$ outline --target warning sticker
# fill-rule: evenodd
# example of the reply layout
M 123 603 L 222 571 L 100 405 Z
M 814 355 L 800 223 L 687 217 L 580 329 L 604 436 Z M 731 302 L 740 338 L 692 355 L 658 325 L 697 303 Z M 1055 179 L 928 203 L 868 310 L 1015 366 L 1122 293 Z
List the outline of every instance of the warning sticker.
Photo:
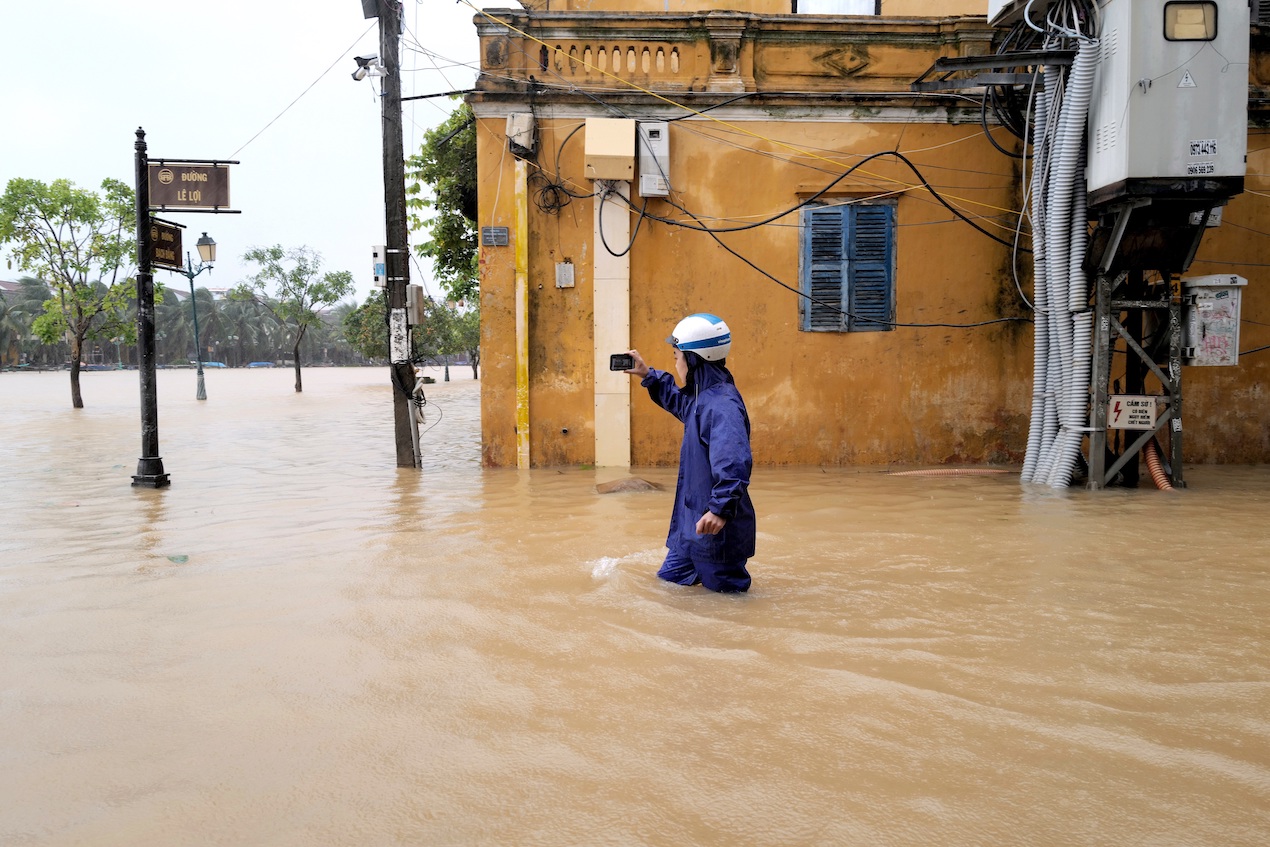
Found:
M 1108 425 L 1109 429 L 1154 430 L 1157 419 L 1157 396 L 1112 395 L 1108 402 Z
M 1197 87 L 1195 80 L 1188 70 L 1185 70 L 1182 78 L 1177 87 L 1180 88 L 1193 88 Z

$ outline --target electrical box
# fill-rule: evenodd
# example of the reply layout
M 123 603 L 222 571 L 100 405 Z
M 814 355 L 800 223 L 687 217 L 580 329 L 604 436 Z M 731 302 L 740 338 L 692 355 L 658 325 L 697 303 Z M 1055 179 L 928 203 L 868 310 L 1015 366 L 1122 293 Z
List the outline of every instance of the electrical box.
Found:
M 575 288 L 575 269 L 573 263 L 568 261 L 555 263 L 555 284 L 557 288 Z
M 408 284 L 407 289 L 407 323 L 412 326 L 419 326 L 425 324 L 425 310 L 424 305 L 425 297 L 422 286 L 417 284 Z
M 1011 25 L 1022 19 L 1024 12 L 1029 5 L 1028 0 L 987 0 L 987 17 L 991 26 L 1004 26 Z M 1031 19 L 1039 25 L 1043 25 L 1044 18 L 1050 4 L 1049 0 L 1033 0 L 1029 12 Z
M 1248 0 L 1208 0 L 1204 2 L 1101 0 L 1100 56 L 1088 121 L 1088 188 L 1093 206 L 1125 197 L 1155 197 L 1177 199 L 1227 198 L 1242 191 L 1246 167 L 1248 80 L 1250 30 Z
M 1181 279 L 1183 294 L 1183 364 L 1205 366 L 1236 365 L 1238 360 L 1241 296 L 1241 288 L 1247 284 L 1246 278 L 1233 274 L 1216 274 Z
M 637 132 L 639 171 L 638 193 L 642 197 L 666 197 L 670 192 L 669 123 L 662 121 L 655 122 L 645 121 L 637 124 Z
M 629 119 L 586 118 L 584 154 L 584 176 L 593 180 L 616 180 L 631 181 L 634 177 L 635 145 L 635 120 Z
M 387 288 L 387 277 L 386 262 L 387 248 L 383 245 L 374 245 L 372 249 L 373 281 L 374 285 L 379 288 Z
M 534 117 L 532 113 L 527 112 L 523 113 L 514 113 L 507 116 L 505 133 L 513 153 L 531 154 L 535 148 L 534 129 Z

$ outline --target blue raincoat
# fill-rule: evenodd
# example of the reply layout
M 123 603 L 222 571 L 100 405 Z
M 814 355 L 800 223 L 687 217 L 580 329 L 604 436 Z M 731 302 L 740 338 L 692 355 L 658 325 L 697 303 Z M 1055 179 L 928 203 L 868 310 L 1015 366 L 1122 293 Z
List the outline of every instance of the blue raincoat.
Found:
M 670 552 L 666 562 L 690 560 L 701 582 L 713 590 L 747 590 L 750 576 L 744 570 L 745 561 L 754 555 L 756 530 L 755 512 L 748 491 L 752 466 L 748 412 L 727 368 L 692 355 L 687 386 L 679 390 L 671 374 L 652 368 L 640 384 L 647 388 L 652 400 L 685 423 L 674 505 L 666 544 Z M 717 535 L 697 535 L 696 524 L 707 510 L 727 520 L 723 529 Z

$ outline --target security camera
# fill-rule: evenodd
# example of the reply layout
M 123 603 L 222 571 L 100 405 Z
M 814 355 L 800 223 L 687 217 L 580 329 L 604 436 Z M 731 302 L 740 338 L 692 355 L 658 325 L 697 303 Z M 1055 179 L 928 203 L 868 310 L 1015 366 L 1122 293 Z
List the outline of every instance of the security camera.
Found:
M 368 54 L 370 55 L 353 57 L 358 66 L 357 70 L 352 73 L 352 78 L 359 81 L 365 78 L 369 75 L 378 75 L 376 72 L 380 66 L 377 54 Z

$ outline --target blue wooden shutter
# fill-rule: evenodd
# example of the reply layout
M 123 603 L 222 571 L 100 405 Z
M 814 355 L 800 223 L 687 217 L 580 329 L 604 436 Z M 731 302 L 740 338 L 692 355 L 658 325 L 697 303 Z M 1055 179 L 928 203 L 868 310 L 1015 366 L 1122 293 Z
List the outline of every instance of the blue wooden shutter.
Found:
M 811 299 L 802 298 L 802 329 L 806 331 L 843 331 L 847 328 L 844 317 L 848 253 L 846 241 L 850 206 L 831 206 L 807 208 L 803 213 L 803 290 Z
M 850 233 L 847 239 L 848 258 L 846 279 L 848 320 L 847 331 L 883 331 L 892 329 L 894 320 L 893 267 L 894 205 L 860 205 L 851 207 Z

